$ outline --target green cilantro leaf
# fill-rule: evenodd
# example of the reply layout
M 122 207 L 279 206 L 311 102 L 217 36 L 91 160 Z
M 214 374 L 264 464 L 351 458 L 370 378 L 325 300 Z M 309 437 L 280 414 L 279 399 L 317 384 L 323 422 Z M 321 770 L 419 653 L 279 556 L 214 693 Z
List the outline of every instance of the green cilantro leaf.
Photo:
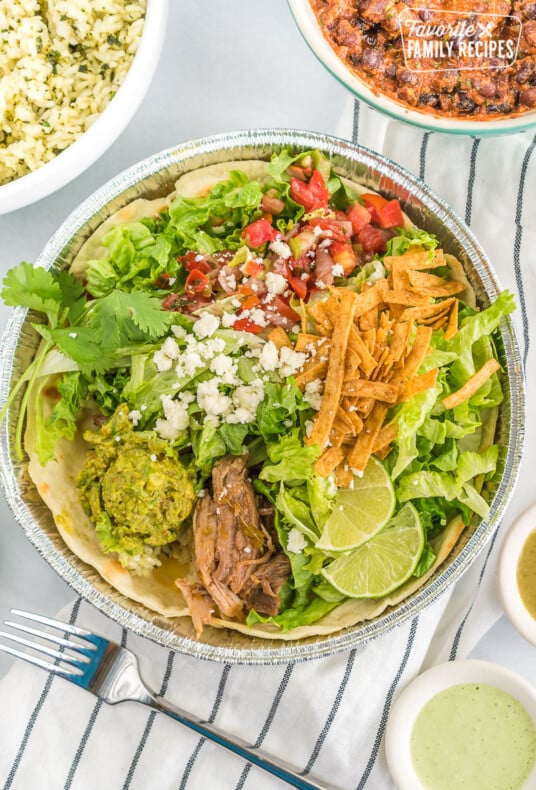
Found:
M 51 326 L 57 326 L 62 306 L 62 294 L 61 287 L 53 273 L 40 267 L 35 267 L 27 262 L 23 262 L 8 271 L 3 281 L 4 287 L 1 294 L 6 306 L 20 306 L 35 310 L 46 315 Z
M 162 310 L 159 298 L 144 292 L 137 292 L 127 293 L 119 290 L 115 290 L 95 301 L 91 313 L 89 324 L 94 333 L 94 340 L 105 351 L 111 351 L 135 341 L 145 338 L 157 338 L 164 335 L 173 321 L 173 313 Z

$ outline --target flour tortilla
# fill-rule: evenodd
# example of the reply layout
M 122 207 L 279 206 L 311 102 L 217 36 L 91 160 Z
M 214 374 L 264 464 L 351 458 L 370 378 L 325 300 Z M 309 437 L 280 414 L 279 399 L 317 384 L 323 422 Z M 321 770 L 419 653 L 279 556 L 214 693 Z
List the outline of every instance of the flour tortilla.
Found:
M 169 618 L 190 618 L 188 607 L 174 579 L 187 577 L 192 570 L 192 556 L 187 537 L 180 558 L 166 558 L 160 567 L 153 568 L 144 575 L 135 575 L 121 566 L 113 554 L 105 554 L 98 543 L 93 525 L 82 507 L 76 486 L 77 477 L 85 462 L 87 445 L 83 438 L 84 429 L 94 428 L 93 417 L 99 413 L 95 403 L 88 403 L 82 413 L 78 431 L 73 441 L 59 440 L 55 451 L 56 459 L 43 467 L 38 461 L 35 447 L 37 410 L 41 408 L 46 416 L 54 406 L 54 376 L 37 379 L 30 394 L 24 446 L 29 456 L 29 473 L 42 499 L 51 511 L 59 533 L 70 550 L 84 562 L 91 566 L 118 592 L 154 612 Z M 258 624 L 251 628 L 241 623 L 215 618 L 210 622 L 213 627 L 231 629 L 255 637 L 288 641 L 310 637 L 332 634 L 378 616 L 389 607 L 397 604 L 420 589 L 451 553 L 464 529 L 461 519 L 454 518 L 432 544 L 437 558 L 431 568 L 420 578 L 412 578 L 392 594 L 382 599 L 354 599 L 346 601 L 316 623 L 281 632 L 272 624 Z M 150 200 L 139 199 L 121 209 L 105 221 L 84 244 L 70 268 L 73 273 L 82 276 L 88 261 L 107 254 L 101 240 L 108 230 L 118 224 L 155 216 L 166 207 L 177 194 L 189 197 L 207 194 L 215 184 L 228 179 L 232 170 L 240 170 L 261 183 L 268 181 L 267 163 L 256 160 L 212 165 L 184 175 L 176 182 L 174 191 L 167 197 Z M 466 283 L 465 301 L 475 304 L 473 291 L 460 264 L 452 257 L 449 261 L 453 278 Z M 481 450 L 493 441 L 497 413 L 490 410 L 481 436 Z M 352 182 L 346 182 L 360 194 L 373 191 Z M 405 227 L 412 227 L 411 220 L 405 216 Z

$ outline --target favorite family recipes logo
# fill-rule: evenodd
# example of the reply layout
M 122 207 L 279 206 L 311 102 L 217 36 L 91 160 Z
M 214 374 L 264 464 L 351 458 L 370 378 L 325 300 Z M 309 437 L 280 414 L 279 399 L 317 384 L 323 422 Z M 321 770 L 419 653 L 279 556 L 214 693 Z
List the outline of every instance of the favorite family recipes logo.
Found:
M 433 71 L 455 69 L 495 69 L 512 65 L 516 60 L 522 25 L 521 20 L 515 16 L 483 13 L 475 14 L 459 11 L 452 11 L 432 9 L 420 9 L 419 18 L 411 13 L 402 13 L 400 17 L 400 28 L 405 62 L 408 69 L 423 71 Z

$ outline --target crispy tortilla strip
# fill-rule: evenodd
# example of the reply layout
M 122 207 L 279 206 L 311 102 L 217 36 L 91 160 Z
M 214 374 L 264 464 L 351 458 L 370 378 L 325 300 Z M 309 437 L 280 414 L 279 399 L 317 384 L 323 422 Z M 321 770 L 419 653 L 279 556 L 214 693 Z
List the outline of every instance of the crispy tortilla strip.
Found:
M 461 283 L 453 280 L 447 280 L 438 276 L 415 270 L 409 270 L 408 275 L 412 287 L 419 290 L 423 288 L 425 293 L 437 289 L 439 292 L 431 296 L 439 296 L 448 295 L 444 293 L 444 287 L 449 286 L 451 295 L 458 293 L 464 290 L 465 286 Z
M 382 427 L 377 436 L 372 448 L 372 451 L 375 455 L 388 445 L 395 439 L 398 433 L 398 423 L 394 422 Z
M 394 265 L 391 272 L 390 279 L 390 283 L 393 290 L 405 291 L 411 289 L 411 285 L 407 270 L 399 265 Z
M 331 473 L 345 458 L 345 452 L 340 446 L 336 447 L 332 446 L 324 451 L 324 452 L 317 460 L 315 464 L 315 470 L 320 477 L 325 477 Z
M 444 281 L 442 286 L 436 286 L 429 288 L 420 288 L 418 292 L 428 297 L 436 298 L 447 297 L 459 293 L 465 289 L 461 284 L 451 280 L 452 281 Z
M 359 371 L 361 363 L 361 358 L 355 351 L 353 348 L 348 347 L 345 362 L 345 368 L 344 381 L 355 380 L 353 379 L 359 378 Z
M 300 332 L 297 337 L 295 348 L 296 351 L 307 352 L 314 348 L 318 349 L 323 346 L 323 351 L 329 350 L 329 341 L 325 336 L 321 336 L 308 333 Z
M 342 406 L 346 414 L 352 425 L 353 435 L 357 435 L 363 428 L 363 422 L 361 418 L 357 412 L 357 409 L 354 403 L 353 399 L 348 398 L 344 398 L 341 402 Z
M 400 395 L 400 388 L 398 384 L 387 383 L 376 381 L 369 381 L 362 379 L 358 379 L 353 382 L 345 383 L 342 389 L 342 394 L 346 396 L 355 397 L 369 397 L 378 400 L 382 400 L 393 405 L 397 401 Z
M 300 390 L 304 390 L 307 384 L 318 379 L 324 380 L 328 369 L 328 364 L 327 360 L 316 358 L 302 369 L 302 372 L 295 376 L 296 383 Z
M 312 433 L 308 439 L 308 444 L 319 444 L 322 449 L 326 446 L 340 400 L 344 377 L 346 352 L 358 297 L 354 292 L 341 290 L 337 297 L 330 301 L 330 312 L 335 312 L 331 347 L 324 389 L 324 394 L 319 411 L 316 418 Z
M 402 368 L 398 370 L 393 378 L 394 381 L 400 381 L 409 380 L 413 378 L 425 358 L 428 351 L 432 334 L 432 328 L 427 326 L 419 325 L 417 329 L 414 342 Z
M 349 467 L 347 463 L 340 463 L 337 467 L 335 471 L 335 482 L 338 487 L 343 487 L 347 488 L 353 486 L 354 477 L 353 473 Z
M 392 331 L 391 342 L 387 359 L 389 364 L 394 363 L 399 361 L 406 351 L 413 328 L 413 321 L 401 321 L 395 323 Z
M 459 302 L 456 298 L 452 307 L 450 311 L 448 324 L 445 333 L 445 339 L 448 340 L 452 338 L 456 334 L 458 330 L 458 314 Z
M 425 306 L 429 304 L 430 300 L 430 296 L 422 293 L 411 290 L 388 290 L 385 296 L 385 300 L 389 305 L 393 304 L 413 306 Z
M 497 360 L 493 358 L 485 363 L 460 389 L 453 393 L 443 400 L 443 405 L 448 409 L 453 408 L 469 399 L 472 395 L 476 393 L 485 382 L 501 367 Z
M 268 339 L 273 342 L 275 346 L 279 349 L 283 347 L 288 347 L 293 348 L 292 344 L 285 330 L 281 327 L 275 327 L 270 331 L 268 335 Z
M 374 351 L 376 343 L 376 329 L 370 329 L 362 333 L 363 340 L 366 346 L 369 350 L 372 356 L 373 356 Z M 374 366 L 376 366 L 376 360 Z
M 363 472 L 372 453 L 372 449 L 382 426 L 389 407 L 380 401 L 376 401 L 372 410 L 369 416 L 364 423 L 364 428 L 357 438 L 350 452 L 347 457 L 348 464 L 350 468 L 358 473 Z
M 384 348 L 379 355 L 378 362 L 376 367 L 371 377 L 371 379 L 375 381 L 381 379 L 385 380 L 384 369 L 384 364 L 388 358 L 389 352 L 389 348 Z
M 387 281 L 385 279 L 381 279 L 376 284 L 364 286 L 362 290 L 357 297 L 355 316 L 357 317 L 361 316 L 385 301 L 384 297 L 386 292 L 389 290 Z
M 359 413 L 363 418 L 367 417 L 370 413 L 376 401 L 372 398 L 357 398 L 355 402 L 356 408 Z
M 422 321 L 439 316 L 452 307 L 456 301 L 458 300 L 454 297 L 442 301 L 422 307 L 410 307 L 405 309 L 401 317 L 401 321 L 408 321 L 413 320 L 418 321 Z
M 400 401 L 406 401 L 411 397 L 416 394 L 427 390 L 434 386 L 436 382 L 439 370 L 438 367 L 414 378 L 405 385 L 400 396 Z
M 441 249 L 437 249 L 433 251 L 423 250 L 414 250 L 410 249 L 400 256 L 384 256 L 383 262 L 388 271 L 392 271 L 396 267 L 408 271 L 414 268 L 418 270 L 436 268 L 445 265 L 445 258 Z
M 307 305 L 308 314 L 313 320 L 319 334 L 328 337 L 332 335 L 333 326 L 326 313 L 325 302 L 319 302 Z
M 359 356 L 361 360 L 360 365 L 362 372 L 368 377 L 374 369 L 376 365 L 376 361 L 370 352 L 355 326 L 352 326 L 350 331 L 349 344 L 349 348 Z
M 360 332 L 361 331 L 365 331 L 376 328 L 378 321 L 378 306 L 375 306 L 358 318 Z

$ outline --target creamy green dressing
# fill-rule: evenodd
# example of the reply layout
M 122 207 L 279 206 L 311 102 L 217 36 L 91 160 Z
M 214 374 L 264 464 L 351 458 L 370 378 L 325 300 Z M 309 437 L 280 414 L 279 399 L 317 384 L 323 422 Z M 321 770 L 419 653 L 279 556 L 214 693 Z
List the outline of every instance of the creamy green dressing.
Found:
M 417 716 L 411 735 L 411 755 L 415 771 L 425 790 L 520 790 L 536 762 L 536 729 L 532 719 L 523 705 L 511 695 L 493 686 L 481 683 L 467 683 L 450 687 L 431 698 Z
M 528 537 L 524 544 L 518 563 L 517 570 L 517 582 L 520 595 L 526 608 L 532 617 L 536 619 L 536 529 Z

